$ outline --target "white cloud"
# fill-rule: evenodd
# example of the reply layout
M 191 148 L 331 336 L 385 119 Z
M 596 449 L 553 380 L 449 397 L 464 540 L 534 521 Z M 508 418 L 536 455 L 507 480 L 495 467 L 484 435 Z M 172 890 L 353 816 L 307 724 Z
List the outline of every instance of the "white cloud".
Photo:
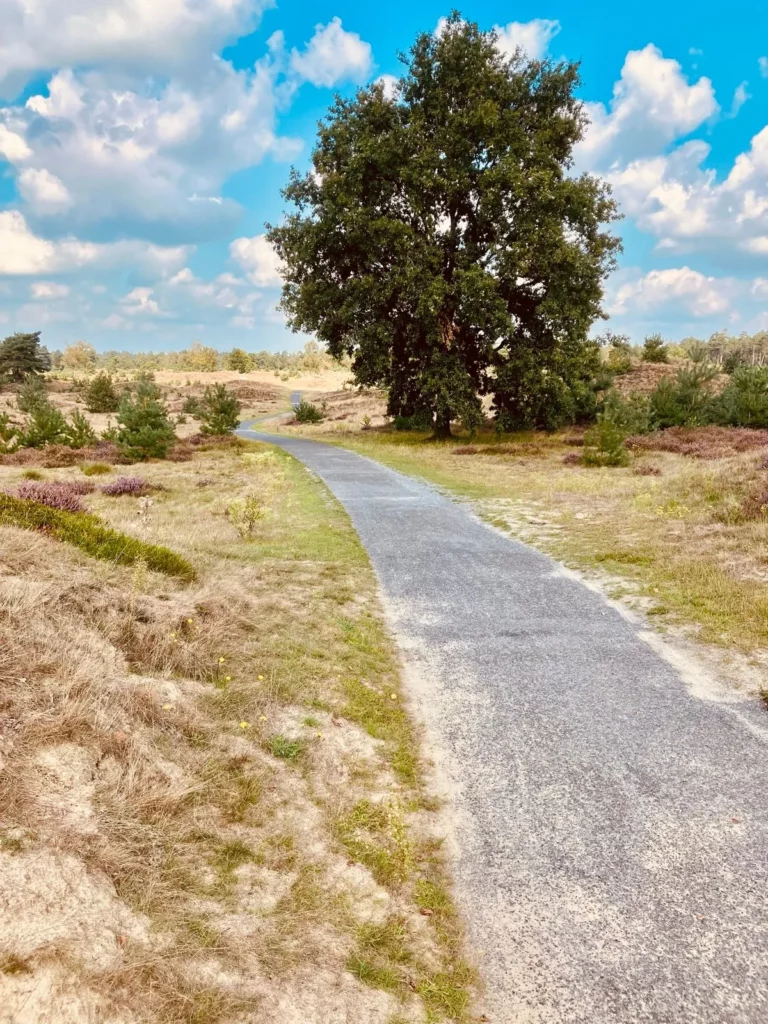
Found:
M 0 23 L 3 27 L 0 43 L 0 86 L 5 82 L 10 93 L 34 73 L 59 67 L 109 65 L 116 70 L 142 74 L 195 74 L 201 63 L 210 59 L 210 54 L 254 27 L 262 10 L 271 4 L 266 0 L 0 0 Z
M 0 158 L 4 159 L 12 163 L 22 160 L 31 155 L 31 151 L 24 140 L 22 136 L 12 131 L 5 125 L 0 122 Z
M 393 100 L 397 98 L 399 94 L 399 80 L 396 76 L 389 74 L 382 74 L 376 79 L 375 84 L 379 84 L 383 87 L 384 97 L 388 100 Z
M 601 103 L 586 103 L 591 123 L 584 139 L 575 149 L 578 164 L 594 168 L 608 168 L 618 160 L 623 164 L 639 157 L 654 154 L 673 141 L 688 134 L 719 111 L 710 79 L 703 77 L 690 86 L 678 62 L 664 57 L 659 49 L 650 43 L 643 50 L 628 52 L 619 81 L 615 84 L 609 110 Z
M 0 211 L 0 275 L 18 276 L 70 272 L 87 267 L 105 268 L 126 265 L 157 273 L 169 272 L 187 260 L 190 251 L 188 247 L 162 247 L 130 240 L 101 244 L 81 241 L 73 237 L 51 241 L 38 236 L 31 231 L 22 214 L 17 211 Z
M 266 236 L 262 234 L 250 238 L 240 237 L 230 244 L 230 255 L 242 268 L 247 274 L 248 279 L 257 287 L 273 287 L 281 285 L 280 268 L 280 262 L 276 252 L 269 243 Z
M 747 90 L 748 82 L 744 81 L 735 88 L 731 108 L 728 117 L 732 118 L 736 117 L 741 108 L 751 97 Z
M 12 135 L 19 189 L 37 216 L 57 215 L 64 229 L 79 233 L 95 224 L 160 241 L 181 241 L 209 237 L 232 229 L 240 212 L 237 204 L 220 198 L 221 185 L 233 172 L 259 163 L 268 153 L 280 157 L 296 154 L 300 144 L 277 136 L 275 83 L 279 66 L 271 56 L 259 61 L 252 71 L 237 71 L 225 61 L 215 61 L 194 85 L 187 87 L 171 81 L 157 92 L 149 82 L 137 90 L 112 87 L 102 73 L 57 72 L 49 84 L 49 96 L 33 95 L 24 107 L 0 108 L 0 145 Z
M 752 282 L 751 293 L 759 299 L 768 299 L 768 278 L 757 278 Z
M 704 317 L 726 313 L 731 307 L 731 300 L 737 285 L 732 279 L 716 279 L 685 266 L 681 268 L 653 270 L 638 278 L 619 285 L 607 311 L 612 315 L 623 315 L 629 313 L 656 313 L 663 309 L 686 313 L 696 317 Z
M 317 86 L 331 87 L 337 83 L 346 80 L 361 82 L 367 78 L 373 68 L 371 45 L 362 40 L 358 34 L 344 30 L 340 18 L 335 17 L 326 25 L 317 25 L 313 36 L 303 51 L 293 50 L 291 54 L 291 68 L 300 77 Z
M 495 30 L 498 36 L 498 49 L 507 56 L 512 56 L 518 47 L 531 59 L 541 59 L 546 55 L 551 41 L 561 30 L 560 21 L 536 18 L 529 22 L 511 22 L 504 26 L 495 26 Z
M 761 74 L 763 78 L 768 78 L 768 56 L 761 56 L 758 60 L 759 69 Z
M 145 315 L 154 316 L 159 315 L 160 311 L 158 303 L 153 297 L 153 289 L 146 287 L 136 287 L 121 300 L 124 313 L 130 316 Z
M 67 211 L 73 204 L 73 199 L 63 182 L 45 168 L 37 169 L 29 167 L 21 171 L 18 181 L 19 190 L 24 199 L 28 202 L 34 212 L 40 214 L 56 214 Z
M 66 285 L 54 282 L 44 281 L 37 281 L 30 284 L 30 292 L 34 300 L 46 300 L 66 298 L 70 293 L 70 288 Z

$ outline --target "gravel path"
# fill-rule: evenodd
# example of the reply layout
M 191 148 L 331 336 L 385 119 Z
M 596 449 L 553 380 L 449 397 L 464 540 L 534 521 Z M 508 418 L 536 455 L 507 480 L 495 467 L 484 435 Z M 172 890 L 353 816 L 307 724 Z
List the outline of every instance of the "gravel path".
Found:
M 729 698 L 686 665 L 674 666 L 636 625 L 546 557 L 480 523 L 471 513 L 432 488 L 353 453 L 311 441 L 244 432 L 284 447 L 317 473 L 345 505 L 379 575 L 392 626 L 405 653 L 411 691 L 451 803 L 457 891 L 487 986 L 485 1011 L 493 1024 L 635 1024 L 767 1024 L 768 1007 L 768 714 L 759 702 Z

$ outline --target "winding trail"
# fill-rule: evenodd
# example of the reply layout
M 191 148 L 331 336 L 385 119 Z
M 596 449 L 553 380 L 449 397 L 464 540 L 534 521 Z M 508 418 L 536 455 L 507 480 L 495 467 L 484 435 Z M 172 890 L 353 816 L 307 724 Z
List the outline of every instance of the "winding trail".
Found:
M 405 655 L 411 690 L 448 793 L 453 817 L 457 892 L 487 985 L 486 1012 L 492 1024 L 765 1024 L 768 1019 L 768 715 L 759 702 L 727 697 L 685 668 L 678 670 L 639 627 L 547 557 L 483 525 L 466 509 L 430 487 L 348 451 L 306 440 L 260 434 L 245 428 L 241 435 L 281 445 L 319 475 L 347 509 L 378 573 L 392 624 Z

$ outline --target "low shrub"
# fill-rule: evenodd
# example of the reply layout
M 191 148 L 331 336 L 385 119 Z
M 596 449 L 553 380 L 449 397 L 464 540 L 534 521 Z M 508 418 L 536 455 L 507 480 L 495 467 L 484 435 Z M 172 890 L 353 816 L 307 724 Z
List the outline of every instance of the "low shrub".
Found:
M 78 409 L 71 413 L 66 432 L 66 441 L 72 448 L 79 449 L 93 445 L 97 442 L 97 435 L 89 422 L 86 418 Z
M 703 459 L 719 459 L 768 446 L 768 430 L 757 430 L 746 428 L 728 428 L 712 425 L 706 427 L 694 428 L 672 428 L 642 436 L 630 436 L 627 440 L 627 447 L 632 451 L 663 451 Z
M 39 403 L 30 410 L 26 423 L 19 433 L 19 442 L 22 447 L 39 448 L 54 444 L 68 444 L 67 422 L 61 411 L 46 401 Z
M 30 374 L 22 384 L 17 394 L 16 404 L 19 410 L 24 413 L 29 414 L 39 405 L 48 403 L 47 389 L 46 384 L 43 378 L 35 374 Z
M 108 496 L 120 496 L 127 495 L 139 497 L 145 495 L 152 489 L 146 481 L 139 477 L 120 476 L 115 481 L 101 487 L 101 493 Z
M 692 366 L 681 368 L 674 379 L 668 378 L 662 379 L 650 397 L 650 423 L 653 428 L 686 427 L 702 426 L 713 422 L 716 417 L 718 404 L 712 392 L 711 383 L 718 374 L 718 369 L 700 357 L 698 350 L 692 353 Z
M 112 471 L 112 467 L 105 463 L 97 463 L 85 464 L 80 467 L 83 474 L 88 477 L 108 474 Z
M 655 334 L 645 338 L 642 351 L 641 357 L 644 362 L 655 363 L 669 363 L 669 356 L 665 342 L 661 335 Z
M 80 512 L 85 511 L 79 498 L 83 494 L 94 488 L 85 481 L 79 482 L 86 487 L 85 491 L 74 482 L 64 481 L 37 482 L 31 481 L 20 484 L 17 489 L 16 494 L 20 499 L 36 502 L 54 509 L 60 509 L 72 512 Z
M 226 507 L 226 516 L 244 540 L 250 539 L 258 521 L 264 517 L 265 513 L 264 505 L 256 495 L 251 493 L 247 495 L 244 499 L 232 502 Z
M 563 456 L 562 462 L 566 465 L 582 465 L 584 464 L 581 452 L 570 452 Z
M 142 376 L 137 383 L 134 395 L 125 394 L 120 404 L 118 416 L 117 443 L 122 452 L 130 459 L 142 461 L 152 458 L 165 459 L 176 438 L 174 429 L 165 406 L 159 399 L 159 390 L 154 382 L 146 376 Z
M 147 543 L 107 527 L 95 516 L 85 512 L 73 512 L 49 507 L 38 502 L 0 493 L 0 524 L 41 532 L 77 547 L 92 557 L 117 564 L 131 565 L 141 561 L 151 570 L 188 581 L 196 579 L 196 571 L 184 558 L 167 548 Z
M 638 476 L 661 476 L 661 471 L 658 467 L 645 463 L 641 463 L 632 467 L 632 474 Z
M 8 413 L 2 412 L 0 415 L 0 455 L 10 454 L 18 449 L 19 445 L 19 430 L 18 426 L 11 418 Z
M 195 418 L 200 418 L 202 410 L 201 407 L 201 399 L 195 396 L 189 396 L 185 398 L 182 407 L 182 412 Z
M 303 399 L 301 399 L 297 404 L 293 406 L 295 417 L 295 422 L 305 424 L 312 424 L 322 422 L 324 418 L 323 412 L 314 404 Z
M 650 411 L 650 400 L 648 396 L 636 393 L 624 396 L 613 388 L 605 397 L 601 418 L 612 423 L 626 435 L 646 434 L 651 430 Z
M 764 482 L 762 482 L 746 495 L 741 503 L 740 510 L 740 517 L 745 520 L 751 521 L 768 517 L 768 485 Z
M 112 378 L 108 373 L 102 371 L 92 379 L 85 390 L 85 402 L 87 410 L 93 413 L 103 413 L 116 412 L 119 407 L 119 397 L 114 385 Z
M 596 467 L 615 467 L 626 466 L 631 460 L 625 444 L 626 434 L 619 426 L 607 419 L 602 419 L 585 433 L 584 442 L 581 458 L 584 465 Z

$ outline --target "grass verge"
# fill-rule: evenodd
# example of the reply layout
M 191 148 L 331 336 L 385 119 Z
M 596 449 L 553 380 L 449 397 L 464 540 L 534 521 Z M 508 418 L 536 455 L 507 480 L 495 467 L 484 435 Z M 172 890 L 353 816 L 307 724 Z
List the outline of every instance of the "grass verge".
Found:
M 467 965 L 435 826 L 422 827 L 433 806 L 422 780 L 418 740 L 404 707 L 397 659 L 378 606 L 374 573 L 345 513 L 311 474 L 289 456 L 255 445 L 196 454 L 186 463 L 151 463 L 140 468 L 149 485 L 163 485 L 140 518 L 136 498 L 89 495 L 88 524 L 97 516 L 141 548 L 170 548 L 198 572 L 195 580 L 152 573 L 146 556 L 131 563 L 83 559 L 51 531 L 0 524 L 0 696 L 6 727 L 0 742 L 0 907 L 11 907 L 0 941 L 5 1002 L 39 1019 L 56 1019 L 74 1006 L 84 1019 L 131 1019 L 138 1005 L 145 1024 L 233 1024 L 237 1021 L 322 1024 L 339 1015 L 358 1021 L 469 1022 L 475 975 Z M 233 526 L 226 509 L 254 494 L 266 512 L 246 541 Z M 0 466 L 0 485 L 14 484 L 23 470 Z M 424 902 L 432 887 L 443 894 L 433 908 Z M 79 470 L 64 468 L 56 478 L 72 479 Z M 44 911 L 47 929 L 35 926 Z

